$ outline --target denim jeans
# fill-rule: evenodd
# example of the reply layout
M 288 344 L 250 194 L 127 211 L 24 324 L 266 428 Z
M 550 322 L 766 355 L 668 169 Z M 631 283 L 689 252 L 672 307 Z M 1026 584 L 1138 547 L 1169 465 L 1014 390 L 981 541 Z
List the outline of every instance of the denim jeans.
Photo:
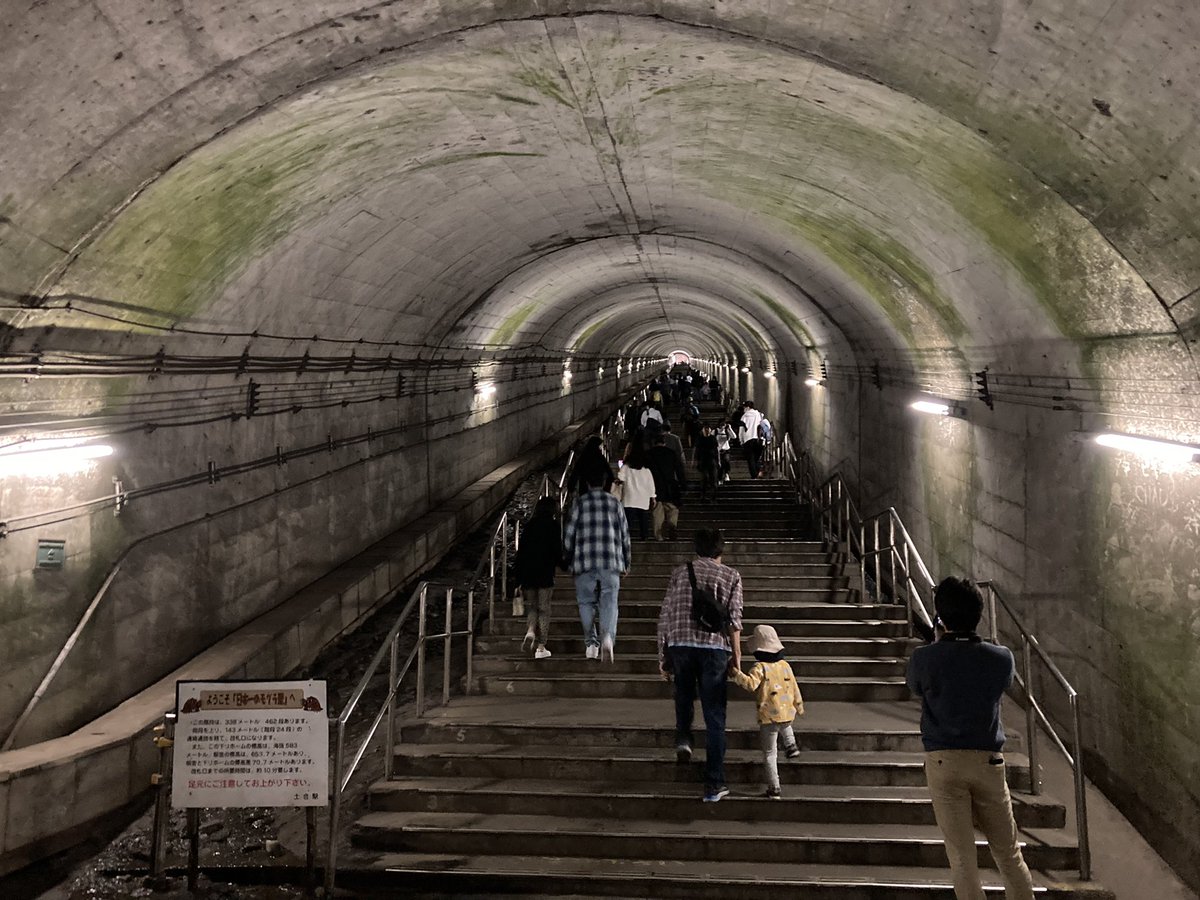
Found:
M 676 743 L 691 746 L 691 735 L 695 700 L 698 693 L 706 727 L 706 758 L 705 777 L 706 787 L 713 788 L 725 785 L 724 757 L 726 750 L 725 724 L 726 720 L 727 686 L 726 676 L 730 653 L 722 649 L 682 646 L 669 646 L 667 652 L 668 661 L 674 674 L 676 717 Z
M 617 601 L 620 582 L 620 571 L 592 570 L 575 576 L 576 591 L 585 642 L 586 646 L 600 646 L 602 636 L 607 636 L 615 643 L 618 617 Z M 597 619 L 599 628 L 597 632 Z

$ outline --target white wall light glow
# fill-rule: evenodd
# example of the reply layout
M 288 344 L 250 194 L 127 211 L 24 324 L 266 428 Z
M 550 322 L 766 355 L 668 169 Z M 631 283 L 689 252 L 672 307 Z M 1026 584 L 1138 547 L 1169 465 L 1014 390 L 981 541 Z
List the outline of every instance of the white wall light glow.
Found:
M 1200 447 L 1175 442 L 1117 433 L 1103 433 L 1094 438 L 1096 443 L 1106 447 L 1136 454 L 1141 457 L 1169 463 L 1187 463 L 1200 461 Z
M 0 448 L 0 477 L 39 477 L 78 473 L 86 470 L 95 460 L 113 455 L 113 447 L 101 444 L 85 444 L 83 438 L 66 438 L 29 441 Z

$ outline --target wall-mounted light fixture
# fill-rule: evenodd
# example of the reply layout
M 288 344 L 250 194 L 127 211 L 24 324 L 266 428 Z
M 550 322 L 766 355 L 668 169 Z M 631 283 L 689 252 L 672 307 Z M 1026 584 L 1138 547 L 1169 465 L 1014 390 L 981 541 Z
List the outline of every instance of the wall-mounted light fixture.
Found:
M 1106 447 L 1136 454 L 1142 457 L 1162 462 L 1181 463 L 1200 462 L 1200 447 L 1182 443 L 1139 436 L 1108 432 L 1097 435 L 1094 439 L 1096 443 Z
M 495 384 L 491 382 L 482 382 L 477 384 L 475 388 L 476 394 L 482 397 L 489 397 L 495 394 L 497 389 Z
M 748 366 L 744 366 L 739 370 L 744 374 L 748 374 L 752 371 L 751 370 Z
M 805 379 L 805 385 L 811 388 L 822 386 L 824 387 L 825 381 L 811 376 Z
M 770 379 L 775 378 L 775 372 L 771 370 L 765 370 L 763 373 L 763 377 Z
M 910 408 L 922 413 L 932 415 L 966 418 L 966 412 L 965 408 L 948 400 L 934 397 L 915 401 L 909 404 Z
M 102 444 L 85 444 L 86 438 L 62 438 L 33 440 L 0 448 L 0 477 L 17 476 L 37 477 L 77 473 L 86 469 L 92 461 L 112 455 L 113 447 Z

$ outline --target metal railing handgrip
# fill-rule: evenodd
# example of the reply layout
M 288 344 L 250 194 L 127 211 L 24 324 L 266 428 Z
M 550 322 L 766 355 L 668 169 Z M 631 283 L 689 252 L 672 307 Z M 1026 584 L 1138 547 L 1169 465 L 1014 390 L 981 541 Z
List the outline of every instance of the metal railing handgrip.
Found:
M 352 715 L 376 670 L 388 652 L 390 643 L 402 628 L 416 603 L 421 591 L 425 588 L 427 582 L 422 582 L 417 587 L 378 650 L 338 718 L 339 724 L 345 724 L 348 719 Z M 397 594 L 399 589 L 389 592 L 391 596 L 384 600 L 384 604 Z
M 335 772 L 335 777 L 341 777 L 340 791 L 344 791 L 348 785 L 387 713 L 389 704 L 398 691 L 400 685 L 416 657 L 416 648 L 414 647 L 404 664 L 401 668 L 395 683 L 390 690 L 368 732 L 361 743 L 343 778 Z
M 895 524 L 898 528 L 905 543 L 909 546 L 916 560 L 920 572 L 924 577 L 929 586 L 933 587 L 937 583 L 925 565 L 912 539 L 894 507 L 889 507 L 884 514 L 891 516 Z
M 977 583 L 980 590 L 988 588 L 1009 617 L 1023 639 L 1027 640 L 1038 657 L 1046 666 L 1054 678 L 1067 693 L 1069 697 L 1077 696 L 1077 692 L 1066 678 L 1059 668 L 1042 648 L 1039 641 L 1028 629 L 1015 611 L 991 581 L 982 581 Z

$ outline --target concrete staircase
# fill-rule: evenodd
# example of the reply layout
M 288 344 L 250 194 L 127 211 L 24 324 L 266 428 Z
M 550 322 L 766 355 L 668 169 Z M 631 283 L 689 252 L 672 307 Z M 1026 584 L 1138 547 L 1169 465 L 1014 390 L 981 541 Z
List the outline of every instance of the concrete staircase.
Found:
M 362 894 L 743 898 L 772 897 L 886 900 L 953 897 L 944 851 L 924 784 L 917 708 L 902 683 L 909 640 L 902 610 L 861 603 L 861 586 L 839 549 L 795 538 L 806 520 L 780 481 L 745 479 L 745 466 L 735 462 L 734 482 L 722 486 L 717 503 L 703 505 L 692 491 L 685 502 L 679 534 L 716 523 L 731 537 L 724 560 L 740 570 L 745 581 L 747 626 L 773 623 L 788 649 L 809 711 L 796 725 L 802 756 L 780 762 L 783 800 L 762 799 L 761 756 L 751 695 L 730 686 L 728 777 L 733 794 L 718 804 L 701 804 L 702 762 L 681 766 L 674 760 L 672 688 L 657 676 L 655 621 L 669 571 L 691 556 L 690 541 L 635 542 L 633 570 L 622 586 L 615 664 L 586 660 L 570 580 L 561 577 L 554 603 L 550 660 L 534 661 L 519 650 L 525 624 L 505 617 L 477 645 L 475 693 L 421 719 L 401 723 L 394 748 L 396 777 L 369 790 L 369 812 L 354 825 L 352 842 L 371 856 L 369 866 L 340 875 L 340 883 Z M 1028 761 L 1019 753 L 1010 753 L 1010 780 L 1028 858 L 1044 897 L 1110 897 L 1109 893 L 1064 876 L 1078 861 L 1061 802 L 1028 794 Z M 987 849 L 980 843 L 980 864 L 991 865 Z M 703 734 L 694 739 L 702 760 Z M 994 870 L 984 875 L 997 891 Z

